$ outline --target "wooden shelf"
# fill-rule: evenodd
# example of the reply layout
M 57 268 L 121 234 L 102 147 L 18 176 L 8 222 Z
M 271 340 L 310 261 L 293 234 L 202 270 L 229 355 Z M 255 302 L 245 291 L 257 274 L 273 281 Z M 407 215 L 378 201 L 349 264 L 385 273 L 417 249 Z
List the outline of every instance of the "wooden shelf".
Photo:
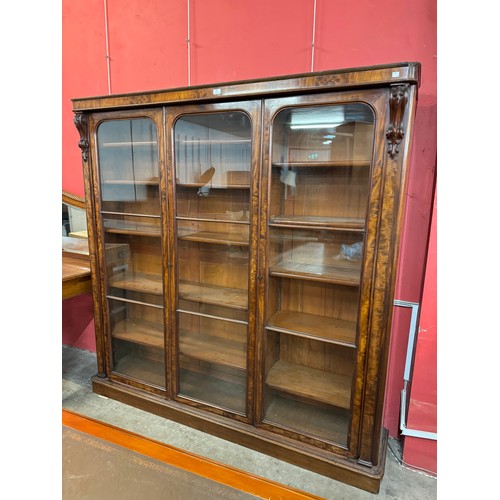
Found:
M 161 236 L 161 226 L 149 224 L 142 222 L 134 222 L 109 219 L 104 219 L 104 229 L 106 233 L 124 234 L 128 234 L 140 236 L 150 236 L 157 237 Z
M 125 272 L 120 274 L 115 275 L 110 279 L 109 286 L 112 287 L 144 293 L 148 293 L 158 295 L 163 295 L 163 285 L 161 276 L 150 275 L 131 272 Z
M 194 144 L 196 145 L 201 144 L 206 145 L 206 144 L 210 145 L 231 144 L 250 144 L 252 139 L 244 139 L 246 138 L 238 139 L 200 139 L 197 138 L 193 139 L 176 139 L 175 144 Z
M 209 222 L 221 223 L 228 224 L 238 224 L 249 225 L 250 223 L 247 218 L 239 219 L 231 218 L 235 216 L 230 213 L 210 213 L 208 214 L 203 214 L 203 216 L 194 216 L 180 215 L 176 216 L 176 220 L 181 221 Z
M 332 283 L 350 286 L 359 286 L 360 282 L 360 268 L 353 268 L 327 265 L 311 264 L 296 262 L 282 262 L 271 267 L 269 271 L 271 276 L 290 278 L 295 278 Z
M 337 319 L 300 312 L 284 310 L 279 310 L 269 320 L 266 327 L 267 329 L 288 334 L 301 336 L 351 347 L 356 347 L 355 343 L 356 337 L 356 322 Z
M 371 159 L 365 160 L 345 160 L 323 161 L 303 161 L 285 162 L 273 163 L 273 167 L 305 168 L 318 167 L 371 167 Z
M 165 372 L 165 368 L 164 364 L 137 356 L 131 354 L 118 360 L 113 367 L 113 371 L 131 378 L 135 379 L 164 388 L 166 379 Z
M 324 228 L 342 230 L 347 230 L 351 231 L 356 230 L 360 232 L 363 232 L 365 228 L 365 218 L 331 217 L 305 216 L 295 216 L 283 215 L 281 216 L 273 217 L 270 219 L 269 226 L 274 227 L 281 227 L 294 226 L 306 228 L 310 226 Z
M 246 405 L 246 390 L 245 377 L 240 384 L 227 380 L 221 379 L 203 372 L 192 371 L 187 368 L 181 368 L 179 380 L 180 384 L 179 396 L 183 396 L 234 411 L 244 414 Z
M 245 290 L 220 287 L 195 283 L 183 282 L 179 282 L 179 298 L 185 300 L 226 307 L 241 310 L 248 310 L 248 292 Z
M 189 183 L 177 182 L 176 185 L 177 187 L 192 188 L 197 188 L 206 187 L 212 189 L 250 189 L 250 184 L 218 184 L 196 183 Z
M 181 240 L 184 240 L 205 243 L 211 243 L 227 245 L 245 246 L 249 246 L 248 234 L 236 234 L 229 232 L 200 231 L 187 234 L 181 234 L 177 237 Z
M 164 338 L 163 325 L 136 319 L 132 320 L 123 320 L 116 324 L 112 330 L 112 337 L 121 340 L 128 341 L 134 343 L 162 349 L 164 348 Z
M 246 347 L 245 343 L 205 334 L 201 334 L 183 331 L 179 332 L 179 345 L 181 354 L 189 357 L 235 368 L 245 370 L 247 362 Z
M 277 390 L 313 400 L 329 404 L 342 408 L 349 409 L 351 397 L 351 377 L 345 376 L 279 360 L 272 367 L 267 376 L 266 382 L 269 387 Z
M 265 415 L 264 421 L 276 424 L 282 427 L 288 428 L 300 434 L 305 434 L 315 438 L 324 439 L 331 442 L 346 445 L 349 427 L 349 413 L 344 409 L 311 405 L 292 399 L 275 394 L 272 398 Z
M 159 178 L 153 178 L 151 179 L 136 180 L 118 179 L 113 179 L 101 181 L 101 185 L 144 185 L 159 186 Z
M 145 146 L 158 145 L 157 141 L 122 141 L 118 142 L 101 142 L 99 143 L 99 147 L 104 147 L 115 148 L 135 146 Z

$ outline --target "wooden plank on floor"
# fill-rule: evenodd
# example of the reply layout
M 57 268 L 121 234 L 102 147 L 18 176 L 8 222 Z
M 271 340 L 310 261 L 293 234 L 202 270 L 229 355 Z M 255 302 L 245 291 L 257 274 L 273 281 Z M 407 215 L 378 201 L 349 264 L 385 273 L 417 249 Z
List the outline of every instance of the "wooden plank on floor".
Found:
M 239 490 L 259 497 L 271 500 L 277 499 L 298 500 L 322 500 L 321 498 L 310 494 L 231 467 L 180 449 L 87 417 L 68 410 L 62 410 L 62 425 L 69 427 L 157 460 Z

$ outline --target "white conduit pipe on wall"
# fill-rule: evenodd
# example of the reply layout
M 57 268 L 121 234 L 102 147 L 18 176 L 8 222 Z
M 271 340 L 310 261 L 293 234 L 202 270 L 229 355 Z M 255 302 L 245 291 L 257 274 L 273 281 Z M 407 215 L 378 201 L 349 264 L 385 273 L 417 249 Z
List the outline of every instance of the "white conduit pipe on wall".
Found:
M 408 428 L 406 425 L 406 417 L 407 396 L 408 386 L 410 382 L 412 363 L 416 341 L 418 313 L 419 309 L 419 304 L 414 302 L 405 301 L 396 299 L 393 304 L 396 306 L 410 308 L 412 309 L 410 324 L 407 351 L 404 374 L 404 387 L 401 393 L 400 424 L 401 435 L 433 440 L 437 440 L 437 433 Z
M 107 67 L 108 90 L 108 94 L 111 95 L 111 83 L 110 64 L 109 41 L 108 23 L 107 6 L 107 0 L 104 0 L 104 9 L 105 31 L 105 36 L 106 52 L 105 59 L 106 57 Z

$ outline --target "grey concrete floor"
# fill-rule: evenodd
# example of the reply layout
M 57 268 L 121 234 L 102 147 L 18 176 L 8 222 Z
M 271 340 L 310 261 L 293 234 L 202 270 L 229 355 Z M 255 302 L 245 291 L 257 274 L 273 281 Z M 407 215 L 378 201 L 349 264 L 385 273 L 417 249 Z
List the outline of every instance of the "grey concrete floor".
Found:
M 90 378 L 95 374 L 97 366 L 95 353 L 63 345 L 62 352 L 62 404 L 63 408 L 144 436 L 191 452 L 288 486 L 331 500 L 429 500 L 437 498 L 437 482 L 435 478 L 405 467 L 401 465 L 399 443 L 396 439 L 390 439 L 387 453 L 385 474 L 381 484 L 380 493 L 375 495 L 232 443 L 96 394 L 92 392 Z

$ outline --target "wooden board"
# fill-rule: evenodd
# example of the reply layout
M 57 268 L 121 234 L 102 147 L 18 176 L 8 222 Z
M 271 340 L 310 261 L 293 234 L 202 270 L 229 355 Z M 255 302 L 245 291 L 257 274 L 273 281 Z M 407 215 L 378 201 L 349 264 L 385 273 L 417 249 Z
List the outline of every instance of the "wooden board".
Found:
M 118 360 L 115 364 L 113 371 L 144 382 L 155 385 L 164 389 L 166 377 L 164 364 L 137 356 L 131 355 Z
M 349 409 L 351 397 L 351 377 L 346 376 L 311 368 L 301 365 L 293 364 L 279 359 L 273 366 L 269 372 L 266 381 L 271 388 L 303 397 L 337 406 L 343 408 Z
M 101 491 L 101 498 L 113 498 L 118 490 L 123 489 L 125 481 L 130 488 L 126 490 L 131 498 L 163 498 L 167 489 L 171 498 L 195 498 L 203 491 L 203 498 L 238 498 L 242 500 L 252 498 L 281 498 L 289 500 L 324 500 L 319 497 L 287 486 L 170 445 L 88 417 L 66 410 L 62 410 L 63 438 L 63 498 L 71 498 L 64 493 L 69 489 L 80 492 L 71 497 L 81 497 L 81 491 Z M 221 489 L 221 485 L 248 493 L 248 495 L 237 495 L 231 490 Z M 68 428 L 84 434 L 73 436 L 67 433 Z M 79 467 L 95 472 L 78 476 L 82 472 Z M 97 459 L 89 462 L 88 458 L 90 452 Z M 121 447 L 118 452 L 109 449 L 109 446 Z M 210 482 L 200 482 L 200 477 L 209 479 Z M 71 438 L 71 448 L 64 443 Z M 172 473 L 169 468 L 177 468 Z
M 90 264 L 88 257 L 80 256 L 75 257 L 70 254 L 63 254 L 62 259 L 62 299 L 66 299 L 92 291 L 91 274 Z
M 346 230 L 364 230 L 365 218 L 311 216 L 293 215 L 281 215 L 283 216 L 273 217 L 270 221 L 270 226 L 282 227 L 293 226 L 305 227 L 318 226 L 322 228 L 328 228 Z
M 89 248 L 88 241 L 86 238 L 74 236 L 62 236 L 62 252 L 71 254 L 82 255 L 88 260 L 89 258 Z M 74 232 L 69 234 L 75 234 Z
M 180 373 L 180 388 L 179 395 L 187 397 L 226 409 L 244 414 L 246 406 L 246 386 L 244 383 L 240 384 L 212 376 L 205 373 L 201 373 L 181 368 Z
M 348 432 L 349 420 L 349 413 L 342 409 L 338 409 L 317 405 L 309 405 L 297 400 L 275 395 L 272 399 L 266 411 L 264 420 L 293 430 L 300 434 L 305 434 L 317 439 L 318 438 L 343 445 L 346 445 Z
M 118 322 L 112 329 L 112 337 L 115 338 L 143 345 L 160 348 L 164 348 L 164 338 L 163 325 L 136 319 L 132 320 L 128 319 Z
M 354 286 L 359 286 L 360 282 L 360 270 L 355 268 L 314 264 L 310 264 L 299 262 L 288 261 L 279 263 L 270 268 L 270 276 L 294 277 L 332 283 Z
M 179 337 L 179 341 L 181 354 L 194 358 L 228 366 L 240 369 L 246 369 L 246 346 L 244 343 L 205 334 L 195 334 L 191 332 L 181 331 Z
M 211 189 L 249 189 L 251 185 L 247 184 L 234 184 L 229 183 L 225 184 L 210 184 L 208 187 Z M 199 188 L 204 186 L 207 184 L 201 183 L 192 183 L 178 182 L 175 186 L 190 188 Z
M 131 180 L 123 179 L 113 179 L 102 181 L 102 185 L 156 185 L 160 184 L 158 178 L 154 179 L 142 179 L 144 180 L 138 179 Z
M 244 310 L 248 310 L 248 293 L 246 290 L 230 288 L 211 286 L 195 283 L 179 282 L 179 295 L 180 299 L 203 303 L 223 306 L 236 309 Z
M 161 236 L 161 228 L 160 224 L 156 225 L 140 222 L 135 222 L 110 219 L 105 219 L 104 224 L 104 229 L 106 233 L 129 234 L 140 236 Z
M 284 310 L 279 310 L 269 320 L 267 324 L 267 328 L 280 332 L 295 334 L 302 336 L 309 337 L 349 346 L 355 347 L 356 333 L 356 322 L 349 321 L 301 312 Z
M 248 234 L 237 234 L 229 232 L 201 231 L 199 232 L 195 232 L 188 234 L 179 235 L 178 239 L 204 243 L 210 243 L 230 245 L 245 246 L 249 246 Z
M 281 162 L 277 162 L 273 163 L 273 167 L 296 167 L 300 168 L 317 167 L 371 167 L 371 159 L 357 160 L 341 159 L 343 160 L 323 161 L 301 161 Z
M 110 286 L 113 287 L 130 290 L 138 292 L 149 293 L 159 295 L 163 295 L 163 285 L 161 276 L 148 275 L 139 273 L 129 272 L 125 272 L 114 276 L 110 279 Z

